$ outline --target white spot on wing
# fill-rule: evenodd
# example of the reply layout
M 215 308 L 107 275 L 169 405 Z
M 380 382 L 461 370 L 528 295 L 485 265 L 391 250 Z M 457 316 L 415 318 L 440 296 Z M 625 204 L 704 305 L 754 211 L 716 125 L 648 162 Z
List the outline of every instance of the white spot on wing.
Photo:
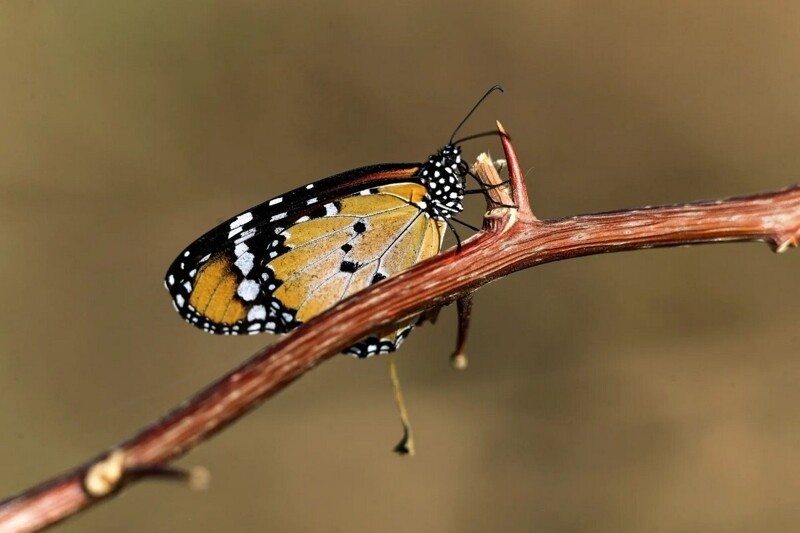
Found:
M 254 256 L 251 252 L 247 252 L 239 256 L 235 262 L 235 266 L 241 271 L 244 276 L 247 276 L 252 269 L 254 264 Z
M 241 233 L 242 234 L 236 239 L 235 243 L 239 244 L 242 243 L 255 235 L 256 231 L 256 228 L 251 228 Z
M 262 305 L 256 305 L 249 311 L 247 316 L 247 320 L 251 321 L 256 320 L 262 320 L 266 318 L 266 308 Z
M 280 197 L 276 197 L 268 202 L 268 205 L 271 206 L 276 205 L 282 202 L 284 198 Z
M 253 215 L 249 211 L 238 216 L 230 225 L 231 229 L 239 227 L 253 220 Z
M 270 218 L 270 222 L 272 222 L 283 219 L 284 218 L 288 215 L 287 214 L 286 212 L 282 213 L 279 213 L 275 215 Z
M 237 290 L 237 294 L 245 301 L 253 301 L 257 297 L 259 290 L 259 284 L 255 281 L 246 279 L 241 282 Z
M 175 297 L 175 302 L 177 306 L 182 308 L 183 307 L 185 302 L 184 298 L 181 294 L 177 294 Z

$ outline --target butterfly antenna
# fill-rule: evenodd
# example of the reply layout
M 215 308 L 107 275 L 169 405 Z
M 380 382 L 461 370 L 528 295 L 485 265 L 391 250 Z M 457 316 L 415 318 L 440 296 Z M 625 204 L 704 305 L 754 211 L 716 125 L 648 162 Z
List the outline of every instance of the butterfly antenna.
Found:
M 455 145 L 459 145 L 466 141 L 484 137 L 493 136 L 499 136 L 500 132 L 496 130 L 482 132 L 480 133 L 470 135 L 451 141 L 451 144 Z
M 453 132 L 451 136 L 448 144 L 452 144 L 456 134 L 459 130 L 475 111 L 488 96 L 492 93 L 497 90 L 504 92 L 503 86 L 499 85 L 495 85 L 488 90 L 478 101 L 474 106 L 464 118 L 458 125 Z

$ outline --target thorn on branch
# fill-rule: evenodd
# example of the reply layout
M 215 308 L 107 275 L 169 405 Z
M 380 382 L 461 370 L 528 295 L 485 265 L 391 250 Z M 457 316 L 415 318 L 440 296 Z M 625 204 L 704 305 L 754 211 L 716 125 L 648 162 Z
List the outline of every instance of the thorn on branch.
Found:
M 463 370 L 467 368 L 468 364 L 468 360 L 465 351 L 465 347 L 470 323 L 472 307 L 473 292 L 457 300 L 458 320 L 458 332 L 456 348 L 450 359 L 451 366 L 458 370 Z
M 798 247 L 800 244 L 800 232 L 785 236 L 780 236 L 774 240 L 773 245 L 774 251 L 779 254 L 787 251 L 791 247 Z
M 161 479 L 169 481 L 176 481 L 180 483 L 185 483 L 191 490 L 198 491 L 206 490 L 210 482 L 210 472 L 205 467 L 197 466 L 187 469 L 169 466 L 170 465 L 143 465 L 129 468 L 126 473 L 139 478 L 147 477 L 145 478 Z

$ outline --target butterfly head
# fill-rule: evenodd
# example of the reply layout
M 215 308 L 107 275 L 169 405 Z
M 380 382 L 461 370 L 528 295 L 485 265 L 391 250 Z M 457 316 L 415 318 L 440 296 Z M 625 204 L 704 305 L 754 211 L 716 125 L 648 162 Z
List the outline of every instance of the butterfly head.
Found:
M 458 140 L 454 140 L 457 133 L 484 100 L 495 91 L 504 91 L 501 85 L 495 85 L 484 94 L 456 127 L 453 131 L 447 144 L 435 154 L 429 157 L 420 170 L 419 178 L 426 191 L 424 202 L 417 204 L 430 216 L 441 221 L 445 221 L 463 210 L 463 198 L 465 193 L 466 177 L 469 172 L 469 167 L 461 158 L 461 148 Z
M 426 204 L 426 211 L 432 216 L 440 220 L 444 220 L 462 211 L 465 186 L 465 179 L 469 168 L 461 158 L 461 146 L 447 144 L 435 154 L 429 157 L 420 172 L 420 179 L 427 191 L 425 200 Z

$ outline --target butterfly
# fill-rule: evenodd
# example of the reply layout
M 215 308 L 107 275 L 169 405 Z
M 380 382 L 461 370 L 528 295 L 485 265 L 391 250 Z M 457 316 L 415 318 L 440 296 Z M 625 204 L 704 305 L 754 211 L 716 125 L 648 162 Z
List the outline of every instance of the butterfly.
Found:
M 357 168 L 311 183 L 269 200 L 231 218 L 203 235 L 179 254 L 167 271 L 165 282 L 176 310 L 187 322 L 210 333 L 234 335 L 266 332 L 286 333 L 355 293 L 440 252 L 447 227 L 454 230 L 460 249 L 460 240 L 451 223 L 451 218 L 462 211 L 464 195 L 475 191 L 465 189 L 469 166 L 462 159 L 456 133 L 489 94 L 503 88 L 496 85 L 484 94 L 453 132 L 448 143 L 422 163 L 388 163 Z M 419 320 L 419 316 L 365 338 L 345 351 L 360 358 L 395 351 Z

